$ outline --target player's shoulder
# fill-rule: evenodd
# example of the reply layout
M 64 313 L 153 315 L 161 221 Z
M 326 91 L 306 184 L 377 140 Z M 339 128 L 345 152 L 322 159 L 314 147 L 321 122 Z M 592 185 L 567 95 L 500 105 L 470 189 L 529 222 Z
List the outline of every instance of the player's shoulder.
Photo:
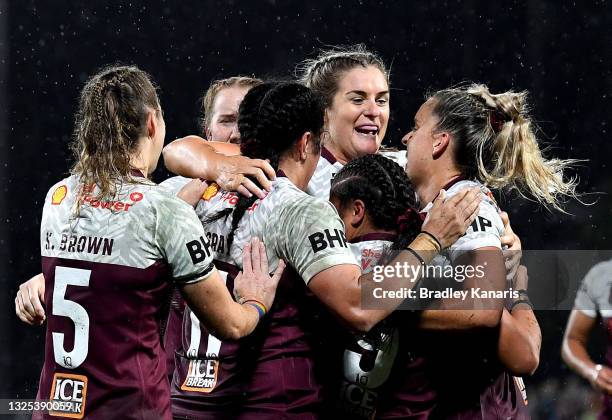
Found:
M 55 195 L 56 199 L 59 196 L 66 196 L 70 194 L 78 193 L 79 184 L 76 175 L 71 175 L 58 181 L 51 186 L 47 192 L 47 198 L 53 197 Z
M 479 209 L 479 216 L 484 217 L 489 220 L 497 226 L 503 226 L 503 223 L 499 214 L 500 210 L 498 205 L 490 189 L 478 181 L 472 180 L 460 180 L 452 185 L 446 192 L 447 194 L 447 198 L 449 198 L 468 188 L 476 188 L 480 189 L 482 198 Z
M 171 218 L 178 214 L 193 210 L 191 206 L 176 196 L 174 192 L 165 187 L 147 180 L 138 180 L 140 181 L 128 184 L 125 189 L 122 189 L 122 195 L 133 204 L 134 210 L 139 209 L 143 211 L 152 211 L 157 214 Z
M 612 259 L 605 261 L 601 262 L 593 266 L 587 273 L 584 278 L 583 283 L 583 287 L 590 288 L 595 287 L 601 284 L 609 281 L 612 277 Z
M 191 178 L 184 177 L 180 176 L 176 176 L 166 179 L 158 185 L 173 195 L 176 195 L 181 188 L 191 181 Z

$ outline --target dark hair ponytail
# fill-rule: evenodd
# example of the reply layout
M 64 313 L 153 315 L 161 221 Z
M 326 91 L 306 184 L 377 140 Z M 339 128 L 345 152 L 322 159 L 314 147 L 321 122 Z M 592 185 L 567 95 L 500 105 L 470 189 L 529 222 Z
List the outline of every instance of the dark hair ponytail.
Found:
M 320 148 L 320 137 L 323 127 L 324 110 L 321 98 L 310 89 L 301 84 L 294 82 L 266 82 L 251 89 L 245 96 L 239 108 L 238 127 L 241 138 L 241 153 L 246 157 L 261 159 L 268 159 L 272 167 L 277 170 L 282 156 L 292 148 L 305 132 L 312 133 L 315 146 Z M 241 195 L 235 207 L 223 210 L 207 219 L 206 225 L 224 217 L 232 215 L 231 229 L 227 239 L 229 248 L 233 241 L 235 232 L 241 219 L 246 212 L 257 200 L 257 196 L 247 197 Z M 256 179 L 250 178 L 256 183 Z
M 375 228 L 397 232 L 397 237 L 389 250 L 383 254 L 380 263 L 383 264 L 393 258 L 394 251 L 403 249 L 408 246 L 420 231 L 422 222 L 417 209 L 416 194 L 404 170 L 395 162 L 381 155 L 367 155 L 350 162 L 337 173 L 332 182 L 330 194 L 330 198 L 338 199 L 341 207 L 348 205 L 350 201 L 358 199 L 363 200 L 368 215 Z

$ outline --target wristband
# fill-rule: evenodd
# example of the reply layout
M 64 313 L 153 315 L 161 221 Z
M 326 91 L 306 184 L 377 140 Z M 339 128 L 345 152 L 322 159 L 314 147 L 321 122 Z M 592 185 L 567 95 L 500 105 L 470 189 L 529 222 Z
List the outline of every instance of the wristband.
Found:
M 427 235 L 432 239 L 434 240 L 437 245 L 439 249 L 439 250 L 443 249 L 442 245 L 441 244 L 437 238 L 432 234 L 426 231 L 422 230 L 420 233 Z
M 525 304 L 529 306 L 531 310 L 533 310 L 533 306 L 529 299 L 519 299 L 515 301 L 511 304 L 510 311 L 511 313 L 512 311 L 515 307 L 516 306 L 520 304 Z
M 413 254 L 419 261 L 421 265 L 425 265 L 425 261 L 424 260 L 416 251 L 409 247 L 407 247 L 406 250 Z
M 420 233 L 412 242 L 409 246 L 409 248 L 418 253 L 424 263 L 428 263 L 433 259 L 435 255 L 439 253 L 441 249 L 436 241 L 426 234 Z
M 592 379 L 595 383 L 598 378 L 599 374 L 603 368 L 603 365 L 599 364 L 596 364 L 594 367 L 594 371 L 592 374 Z
M 244 300 L 242 304 L 247 304 L 256 308 L 259 314 L 259 318 L 261 319 L 268 311 L 268 310 L 264 304 L 257 300 L 253 299 L 246 299 L 248 300 Z

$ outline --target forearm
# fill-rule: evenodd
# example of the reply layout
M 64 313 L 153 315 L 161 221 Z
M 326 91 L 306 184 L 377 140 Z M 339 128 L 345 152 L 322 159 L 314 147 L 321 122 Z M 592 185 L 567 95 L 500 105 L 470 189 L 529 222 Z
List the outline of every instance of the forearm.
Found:
M 562 357 L 569 367 L 587 380 L 591 381 L 596 364 L 589 355 L 586 349 L 586 343 L 579 339 L 572 337 L 565 337 L 562 348 Z
M 466 309 L 429 309 L 422 312 L 419 325 L 420 329 L 435 330 L 446 330 L 451 331 L 462 330 L 466 330 L 479 327 L 492 327 L 498 324 L 500 315 L 500 311 L 493 309 L 470 310 Z
M 538 366 L 541 344 L 541 333 L 540 328 L 534 313 L 528 306 L 521 304 L 515 307 L 511 312 L 504 310 L 502 316 L 498 346 L 498 355 L 502 363 L 512 372 L 518 375 L 532 374 Z
M 223 157 L 223 155 L 217 152 L 211 144 L 202 138 L 195 136 L 188 136 L 183 138 L 175 140 L 163 148 L 163 152 L 164 162 L 167 169 L 176 174 L 191 178 L 200 178 L 208 180 L 215 180 L 218 175 L 218 168 Z
M 422 276 L 424 265 L 430 262 L 440 250 L 425 237 L 419 235 L 408 247 L 413 250 L 418 250 L 417 255 L 409 250 L 405 250 L 399 253 L 379 271 L 361 275 L 358 280 L 358 293 L 366 299 L 360 303 L 359 307 L 354 309 L 357 313 L 359 318 L 365 321 L 365 325 L 369 329 L 387 317 L 401 305 L 406 299 L 406 293 L 412 290 Z M 374 310 L 363 309 L 364 306 L 368 307 L 372 305 L 378 308 Z M 409 296 L 408 299 L 416 300 L 416 297 Z

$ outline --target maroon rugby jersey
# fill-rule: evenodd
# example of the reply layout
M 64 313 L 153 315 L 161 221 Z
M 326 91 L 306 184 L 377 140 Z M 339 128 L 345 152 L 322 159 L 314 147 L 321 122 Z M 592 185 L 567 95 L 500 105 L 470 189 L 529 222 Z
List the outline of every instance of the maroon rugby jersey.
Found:
M 47 318 L 45 361 L 41 374 L 37 399 L 51 401 L 57 409 L 46 412 L 36 412 L 33 418 L 146 419 L 171 419 L 169 386 L 167 378 L 165 358 L 160 339 L 160 322 L 166 317 L 162 310 L 171 288 L 168 280 L 173 279 L 179 284 L 194 283 L 209 276 L 214 270 L 211 253 L 201 224 L 191 207 L 144 178 L 139 178 L 137 182 L 120 184 L 116 200 L 96 201 L 97 187 L 80 185 L 74 175 L 53 186 L 46 197 L 41 224 L 41 244 Z M 77 217 L 74 213 L 75 203 L 81 193 L 84 198 Z
M 497 345 L 499 338 L 499 328 L 485 328 L 459 332 L 424 331 L 416 329 L 418 312 L 413 314 L 406 311 L 396 311 L 402 339 L 398 359 L 379 406 L 377 419 L 423 419 L 427 418 L 446 419 L 523 419 L 529 417 L 523 396 L 524 390 L 499 362 L 497 355 Z M 501 247 L 500 236 L 504 231 L 496 203 L 487 193 L 479 210 L 478 223 L 473 224 L 458 241 L 435 258 L 430 265 L 448 266 L 465 252 L 484 247 Z M 479 183 L 458 178 L 447 186 L 447 197 L 451 197 L 463 188 L 478 186 L 486 193 L 486 188 Z M 428 204 L 423 211 L 428 211 L 432 204 Z
M 187 308 L 184 315 L 182 345 L 178 352 L 172 387 L 173 412 L 176 418 L 215 419 L 315 419 L 321 415 L 326 360 L 338 360 L 330 357 L 324 346 L 325 329 L 337 323 L 328 321 L 328 314 L 307 288 L 308 281 L 319 272 L 339 264 L 357 264 L 344 237 L 343 224 L 330 202 L 314 198 L 301 191 L 283 176 L 278 176 L 266 198 L 256 201 L 240 221 L 231 249 L 227 245 L 227 235 L 230 229 L 231 217 L 223 218 L 205 226 L 207 236 L 215 253 L 215 262 L 229 289 L 233 291 L 233 281 L 242 263 L 242 249 L 252 236 L 260 236 L 266 245 L 270 269 L 275 269 L 281 257 L 289 265 L 279 284 L 273 306 L 252 335 L 239 340 L 220 341 L 199 324 Z M 238 200 L 237 194 L 220 191 L 213 196 L 201 201 L 195 209 L 202 221 L 225 208 L 233 208 Z M 183 178 L 173 178 L 163 183 L 171 190 L 178 191 L 187 180 Z

